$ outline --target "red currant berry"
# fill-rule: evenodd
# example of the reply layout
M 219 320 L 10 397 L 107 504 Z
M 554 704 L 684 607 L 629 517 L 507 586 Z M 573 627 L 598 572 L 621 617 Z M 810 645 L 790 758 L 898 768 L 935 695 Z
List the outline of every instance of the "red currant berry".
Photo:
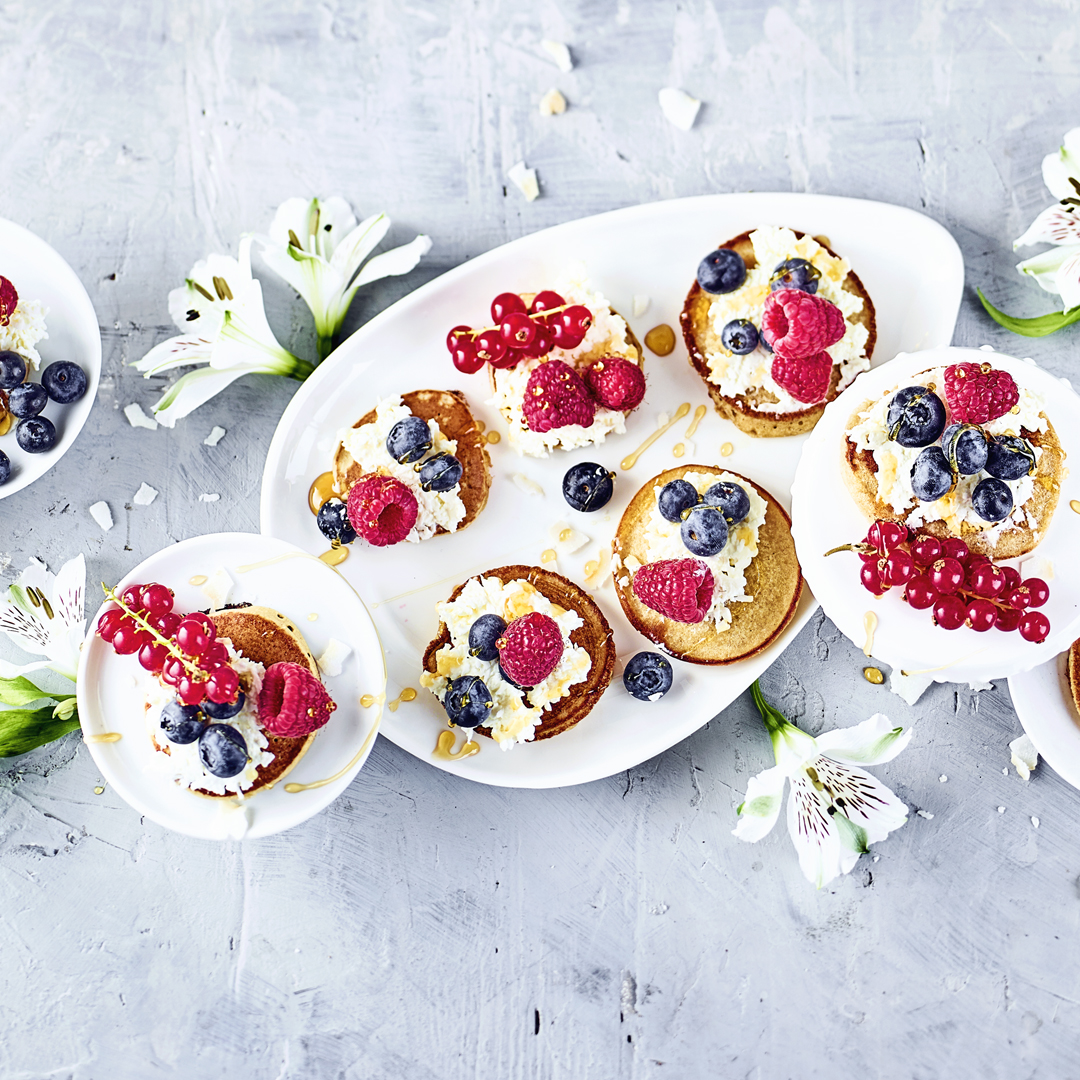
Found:
M 1024 614 L 1022 610 L 1010 607 L 998 609 L 996 627 L 998 630 L 1007 631 L 1013 631 L 1017 629 Z
M 1022 584 L 1028 589 L 1030 596 L 1030 601 L 1029 606 L 1035 608 L 1043 606 L 1049 598 L 1050 592 L 1048 585 L 1044 580 L 1037 578 L 1028 578 Z
M 144 643 L 139 651 L 139 662 L 144 669 L 154 674 L 160 673 L 169 654 L 165 646 L 152 642 Z
M 526 313 L 527 305 L 520 295 L 510 292 L 505 292 L 496 296 L 491 305 L 491 316 L 494 322 L 500 324 L 510 313 Z
M 887 591 L 888 586 L 885 586 L 881 581 L 877 564 L 868 562 L 862 565 L 860 572 L 860 579 L 864 587 L 876 596 L 880 596 Z
M 1045 640 L 1050 631 L 1050 623 L 1044 613 L 1037 611 L 1027 611 L 1022 615 L 1019 625 L 1020 636 L 1031 643 L 1040 643 Z
M 910 549 L 913 558 L 918 566 L 928 566 L 941 557 L 942 546 L 940 540 L 933 536 L 923 534 L 916 537 L 912 543 Z
M 185 675 L 179 679 L 176 685 L 178 697 L 185 705 L 198 705 L 205 699 L 206 683 L 193 680 Z
M 964 569 L 960 562 L 951 557 L 945 557 L 936 561 L 930 568 L 929 573 L 930 581 L 934 588 L 939 594 L 946 595 L 954 594 L 962 585 L 964 581 Z
M 146 634 L 130 621 L 124 621 L 113 633 L 111 643 L 115 651 L 121 655 L 129 655 L 138 651 L 144 642 Z
M 182 621 L 177 629 L 175 636 L 177 645 L 187 654 L 193 656 L 201 656 L 211 643 L 210 638 L 201 624 L 189 616 Z
M 880 576 L 883 583 L 889 586 L 898 586 L 906 584 L 917 571 L 912 557 L 906 550 L 897 547 L 890 551 L 883 561 Z
M 204 667 L 215 669 L 229 663 L 229 655 L 225 645 L 218 641 L 214 641 L 202 656 L 202 663 Z
M 497 329 L 489 329 L 479 334 L 475 341 L 476 357 L 486 363 L 495 364 L 505 356 L 508 350 L 506 343 Z
M 989 600 L 977 597 L 969 602 L 967 606 L 965 624 L 970 628 L 978 632 L 985 632 L 993 628 L 997 619 L 997 609 Z
M 933 620 L 936 625 L 946 630 L 954 630 L 963 625 L 967 617 L 967 607 L 961 599 L 954 595 L 939 596 L 933 607 Z
M 452 355 L 463 342 L 472 341 L 471 327 L 463 324 L 454 327 L 448 334 L 446 340 L 447 349 Z
M 1023 611 L 1027 609 L 1031 606 L 1031 597 L 1030 590 L 1024 585 L 1020 585 L 1003 593 L 1001 598 L 1005 604 L 1018 611 Z
M 186 669 L 182 661 L 178 657 L 170 656 L 164 662 L 161 675 L 163 680 L 169 685 L 176 686 L 180 679 L 186 675 Z
M 141 593 L 141 602 L 144 609 L 151 615 L 161 615 L 172 611 L 174 600 L 174 592 L 165 586 L 157 583 L 153 583 L 144 587 Z
M 999 596 L 1005 588 L 1006 579 L 999 569 L 988 561 L 983 563 L 976 563 L 973 558 L 968 567 L 966 577 L 968 588 L 978 597 L 993 599 Z
M 926 574 L 918 574 L 908 581 L 905 589 L 904 598 L 911 607 L 917 610 L 924 610 L 933 606 L 939 597 Z
M 571 350 L 577 348 L 583 340 L 585 334 L 575 332 L 563 325 L 556 315 L 549 326 L 554 347 L 566 350 Z
M 452 351 L 452 359 L 455 367 L 464 374 L 471 374 L 478 372 L 484 365 L 485 361 L 478 357 L 475 342 L 468 340 L 462 340 L 458 346 Z
M 547 355 L 553 347 L 551 331 L 546 327 L 541 325 L 538 329 L 531 345 L 522 351 L 522 355 L 526 358 L 539 358 Z
M 131 610 L 139 612 L 143 610 L 141 595 L 143 589 L 143 585 L 131 585 L 122 592 L 121 597 L 123 601 Z
M 555 292 L 550 290 L 544 290 L 537 294 L 532 303 L 529 309 L 530 313 L 534 314 L 551 310 L 553 308 L 562 307 L 565 303 L 564 298 Z
M 570 305 L 561 314 L 562 324 L 573 333 L 580 334 L 583 338 L 592 325 L 593 317 L 589 309 L 583 305 Z
M 1012 567 L 1005 566 L 1000 568 L 1002 573 L 1005 577 L 1006 581 L 1006 590 L 1011 589 L 1020 584 L 1021 578 L 1019 571 Z
M 150 626 L 165 637 L 171 639 L 174 635 L 183 617 L 175 612 L 168 612 L 161 615 L 151 615 L 146 619 Z
M 906 526 L 891 521 L 879 520 L 872 525 L 868 531 L 866 541 L 885 555 L 897 547 L 907 539 L 908 533 Z
M 206 695 L 213 703 L 224 704 L 235 701 L 239 686 L 239 679 L 235 670 L 227 666 L 215 670 L 210 676 L 206 684 Z
M 964 541 L 955 537 L 949 537 L 942 541 L 942 557 L 955 559 L 961 563 L 966 565 L 968 559 L 970 554 L 968 547 Z
M 97 623 L 97 633 L 104 640 L 111 643 L 114 634 L 125 619 L 124 613 L 118 608 L 111 608 L 102 614 Z
M 516 366 L 521 360 L 525 359 L 526 355 L 525 350 L 508 348 L 501 359 L 492 363 L 491 366 L 496 369 L 510 369 Z
M 522 349 L 530 345 L 535 337 L 538 329 L 537 324 L 524 313 L 516 312 L 508 315 L 500 324 L 499 331 L 503 341 L 511 348 Z

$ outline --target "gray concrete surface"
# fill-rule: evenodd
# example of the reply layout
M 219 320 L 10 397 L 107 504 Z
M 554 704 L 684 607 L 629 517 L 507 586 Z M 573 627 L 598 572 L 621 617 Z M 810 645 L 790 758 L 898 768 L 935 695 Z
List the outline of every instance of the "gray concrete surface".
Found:
M 879 773 L 913 809 L 925 809 L 845 878 L 818 893 L 804 881 L 783 829 L 753 847 L 730 836 L 745 780 L 769 762 L 769 746 L 746 695 L 690 739 L 625 774 L 575 789 L 539 792 L 486 789 L 441 773 L 382 740 L 346 796 L 308 824 L 271 840 L 229 846 L 192 842 L 143 821 L 107 788 L 77 736 L 0 766 L 0 1075 L 7 1078 L 250 1077 L 707 1077 L 1066 1078 L 1080 1076 L 1079 795 L 1043 765 L 1028 785 L 1001 771 L 1019 727 L 1004 683 L 985 693 L 935 686 L 914 709 L 861 679 L 862 656 L 819 614 L 764 679 L 767 692 L 810 730 L 852 723 L 879 709 L 918 730 L 911 748 Z M 881 199 L 922 210 L 950 228 L 964 251 L 969 284 L 954 341 L 1026 352 L 1058 374 L 1075 374 L 1077 332 L 1024 344 L 990 324 L 973 297 L 980 284 L 1021 315 L 1050 310 L 1050 301 L 1014 275 L 1011 241 L 1046 202 L 1038 163 L 1080 117 L 1078 0 L 752 3 L 702 0 L 425 3 L 183 0 L 120 5 L 91 0 L 0 1 L 0 211 L 53 243 L 83 278 L 101 319 L 105 375 L 96 407 L 75 449 L 47 478 L 0 504 L 0 547 L 18 568 L 33 554 L 55 564 L 84 550 L 91 580 L 111 580 L 164 544 L 210 530 L 257 529 L 258 479 L 274 426 L 296 385 L 269 378 L 246 379 L 172 431 L 133 431 L 119 409 L 156 396 L 126 365 L 170 332 L 165 296 L 196 259 L 265 224 L 288 195 L 342 193 L 360 210 L 386 209 L 399 241 L 425 230 L 436 245 L 419 271 L 365 291 L 349 317 L 353 328 L 411 288 L 471 256 L 535 229 L 622 205 L 708 191 L 801 190 Z M 269 280 L 271 321 L 298 351 L 314 349 L 306 309 Z M 691 134 L 668 127 L 655 105 L 658 87 L 678 84 L 706 102 Z M 544 195 L 531 206 L 505 187 L 504 170 L 522 157 L 539 170 Z M 537 51 L 544 36 L 570 42 L 577 67 L 564 76 Z M 556 120 L 540 118 L 536 101 L 552 85 L 563 89 L 571 109 Z M 103 535 L 86 510 L 100 497 L 112 504 L 118 526 Z M 162 491 L 150 508 L 130 504 L 142 480 Z M 201 444 L 214 423 L 229 431 L 215 450 Z

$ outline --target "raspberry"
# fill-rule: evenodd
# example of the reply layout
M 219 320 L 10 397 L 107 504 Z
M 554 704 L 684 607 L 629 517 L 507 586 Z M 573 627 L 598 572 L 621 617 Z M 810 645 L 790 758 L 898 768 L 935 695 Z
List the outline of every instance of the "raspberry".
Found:
M 962 363 L 948 367 L 944 373 L 945 395 L 953 422 L 984 424 L 1002 416 L 1016 405 L 1019 399 L 1018 389 L 1011 375 L 988 364 Z
M 807 403 L 815 403 L 824 399 L 830 387 L 833 363 L 832 359 L 827 352 L 821 351 L 817 355 L 804 358 L 790 358 L 777 352 L 774 356 L 771 369 L 773 379 L 795 399 Z
M 349 491 L 347 505 L 348 518 L 355 532 L 374 546 L 387 546 L 404 540 L 414 525 L 418 514 L 418 504 L 412 491 L 402 482 L 396 478 L 379 474 L 368 474 L 360 478 Z
M 672 620 L 685 623 L 698 623 L 703 621 L 712 603 L 714 587 L 713 575 L 709 567 L 700 559 L 663 560 L 642 566 L 632 578 L 632 589 L 637 598 L 646 606 Z
M 336 706 L 321 681 L 306 668 L 296 663 L 279 662 L 270 666 L 265 672 L 258 699 L 259 722 L 270 735 L 287 738 L 305 737 L 325 725 Z
M 642 370 L 637 364 L 620 357 L 603 357 L 591 365 L 585 372 L 585 381 L 597 402 L 603 407 L 611 410 L 627 412 L 637 407 L 643 399 L 645 392 L 645 380 Z
M 0 326 L 7 326 L 18 304 L 18 294 L 11 281 L 0 275 Z
M 564 645 L 558 624 L 549 616 L 536 612 L 532 612 L 511 622 L 496 643 L 499 653 L 499 662 L 503 670 L 513 682 L 524 687 L 536 686 L 550 675 L 557 665 L 564 651 Z
M 562 361 L 552 360 L 540 364 L 529 377 L 522 407 L 527 426 L 533 431 L 544 432 L 570 425 L 588 427 L 593 423 L 596 407 L 583 380 L 572 367 Z
M 762 333 L 776 354 L 794 358 L 814 356 L 842 339 L 846 330 L 846 324 L 843 315 L 837 306 L 828 301 L 797 289 L 782 289 L 770 294 L 765 303 L 762 318 Z

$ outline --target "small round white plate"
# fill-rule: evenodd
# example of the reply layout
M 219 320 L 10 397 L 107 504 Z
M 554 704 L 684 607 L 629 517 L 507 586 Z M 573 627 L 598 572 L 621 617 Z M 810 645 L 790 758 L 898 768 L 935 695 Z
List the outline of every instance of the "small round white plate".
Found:
M 1013 704 L 1020 721 L 1039 753 L 1054 770 L 1071 785 L 1080 789 L 1080 720 L 1066 678 L 1067 649 L 1053 659 L 1030 670 L 1010 676 L 1008 681 Z
M 1051 596 L 1043 610 L 1051 622 L 1051 633 L 1041 645 L 1024 641 L 1017 632 L 959 630 L 947 631 L 933 625 L 930 610 L 916 611 L 904 603 L 897 588 L 876 599 L 860 585 L 858 556 L 844 551 L 825 558 L 826 550 L 863 539 L 869 523 L 852 499 L 844 479 L 843 447 L 849 418 L 864 400 L 873 400 L 925 369 L 961 362 L 990 362 L 1012 374 L 1017 383 L 1043 396 L 1046 411 L 1069 458 L 1080 456 L 1080 399 L 1066 382 L 1029 363 L 991 351 L 948 347 L 902 356 L 861 376 L 829 406 L 805 445 L 792 491 L 793 533 L 803 573 L 827 615 L 849 639 L 862 648 L 865 644 L 864 615 L 873 611 L 878 617 L 872 656 L 909 674 L 931 674 L 939 682 L 987 681 L 1030 669 L 1056 655 L 1080 634 L 1080 575 L 1072 571 L 1080 533 L 1080 517 L 1069 509 L 1070 500 L 1080 497 L 1080 478 L 1074 470 L 1063 480 L 1057 509 L 1045 536 L 1031 554 L 1004 564 L 1016 566 L 1024 576 L 1046 576 L 1040 565 L 1047 559 L 1059 572 L 1049 580 Z M 1041 569 L 1037 575 L 1023 568 L 1030 561 Z
M 317 554 L 327 548 L 306 503 L 309 484 L 329 468 L 340 428 L 349 427 L 381 398 L 423 388 L 460 388 L 489 431 L 505 433 L 505 421 L 484 401 L 491 396 L 486 371 L 468 377 L 455 372 L 445 347 L 446 333 L 455 324 L 484 325 L 493 296 L 506 290 L 535 290 L 581 259 L 593 281 L 641 338 L 660 322 L 675 327 L 698 263 L 717 243 L 763 224 L 778 223 L 828 238 L 857 271 L 876 305 L 879 336 L 876 356 L 945 343 L 950 340 L 963 287 L 963 266 L 957 245 L 941 226 L 914 211 L 879 203 L 812 195 L 755 193 L 696 197 L 632 207 L 547 229 L 488 252 L 430 282 L 372 319 L 338 348 L 299 389 L 280 421 L 266 459 L 261 498 L 261 530 Z M 680 462 L 722 465 L 756 480 L 785 506 L 804 437 L 754 440 L 717 415 L 680 341 L 666 359 L 646 350 L 647 399 L 629 420 L 627 433 L 594 447 L 541 459 L 521 458 L 503 442 L 491 447 L 493 482 L 487 506 L 474 524 L 459 534 L 378 550 L 356 543 L 340 569 L 369 605 L 385 646 L 391 697 L 402 687 L 418 687 L 422 652 L 439 627 L 434 605 L 472 574 L 510 563 L 536 564 L 551 541 L 548 530 L 558 521 L 570 522 L 591 538 L 582 550 L 558 561 L 558 571 L 580 583 L 585 563 L 608 545 L 630 497 L 651 477 Z M 499 786 L 542 788 L 584 783 L 625 770 L 675 745 L 718 714 L 776 659 L 814 611 L 814 599 L 805 594 L 795 618 L 771 649 L 727 668 L 678 663 L 673 689 L 657 703 L 642 703 L 627 695 L 618 676 L 585 721 L 558 737 L 503 751 L 482 737 L 480 754 L 456 762 L 431 757 L 446 714 L 428 691 L 384 718 L 383 734 L 419 758 L 464 777 Z M 600 462 L 618 472 L 614 499 L 604 510 L 588 515 L 571 511 L 561 496 L 561 477 L 570 466 L 585 459 Z M 684 401 L 707 409 L 693 440 L 685 438 L 693 412 L 668 431 L 626 472 L 618 464 L 655 430 L 660 412 L 673 413 Z M 594 594 L 613 628 L 620 658 L 654 647 L 625 620 L 610 582 Z M 543 495 L 528 495 L 511 479 L 517 472 L 540 484 Z M 633 317 L 635 296 L 649 303 L 642 316 Z M 671 451 L 682 441 L 687 455 L 677 460 Z
M 331 803 L 346 788 L 368 757 L 378 726 L 386 676 L 378 634 L 364 604 L 348 584 L 328 565 L 284 542 L 255 534 L 225 533 L 196 537 L 163 549 L 132 570 L 116 587 L 158 581 L 174 589 L 176 611 L 206 610 L 210 600 L 190 579 L 225 569 L 235 582 L 228 602 L 269 606 L 293 619 L 317 657 L 334 637 L 352 648 L 339 675 L 323 679 L 338 708 L 283 784 L 257 792 L 239 808 L 234 798 L 207 798 L 182 788 L 163 774 L 146 727 L 144 688 L 148 677 L 134 656 L 121 656 L 95 634 L 98 613 L 91 621 L 81 655 L 77 683 L 78 706 L 84 739 L 114 731 L 123 737 L 117 742 L 87 742 L 103 776 L 134 809 L 165 827 L 207 840 L 267 836 L 301 823 Z M 309 784 L 332 777 L 331 783 L 292 794 L 285 790 L 286 784 Z M 359 700 L 368 693 L 377 703 L 365 709 Z
M 13 495 L 33 482 L 54 466 L 73 444 L 93 407 L 100 379 L 102 350 L 97 317 L 86 290 L 73 270 L 53 248 L 29 231 L 10 221 L 0 219 L 0 274 L 13 282 L 21 300 L 39 300 L 46 309 L 45 319 L 48 335 L 36 347 L 42 359 L 42 368 L 54 360 L 72 360 L 86 371 L 88 386 L 83 398 L 69 405 L 60 405 L 50 400 L 42 414 L 55 424 L 58 438 L 53 450 L 40 454 L 28 454 L 19 447 L 15 435 L 16 421 L 0 440 L 0 449 L 10 458 L 12 469 L 10 479 L 0 487 L 0 499 Z M 31 381 L 41 381 L 39 372 L 31 372 Z

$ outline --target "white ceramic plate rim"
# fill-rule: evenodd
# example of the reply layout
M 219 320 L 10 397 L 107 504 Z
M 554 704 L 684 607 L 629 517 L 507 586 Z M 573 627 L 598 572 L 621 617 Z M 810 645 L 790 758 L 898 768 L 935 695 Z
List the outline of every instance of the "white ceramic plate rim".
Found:
M 1012 702 L 1023 727 L 1042 757 L 1068 784 L 1080 789 L 1080 720 L 1066 680 L 1066 667 L 1068 651 L 1026 672 L 1017 673 L 1008 679 Z

